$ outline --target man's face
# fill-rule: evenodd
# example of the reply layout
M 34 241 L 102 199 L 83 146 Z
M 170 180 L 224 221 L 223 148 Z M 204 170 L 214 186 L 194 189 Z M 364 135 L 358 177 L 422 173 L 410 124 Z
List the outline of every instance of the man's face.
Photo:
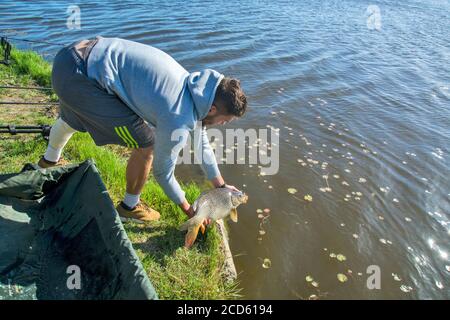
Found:
M 224 125 L 232 121 L 237 117 L 233 115 L 224 114 L 220 114 L 218 111 L 218 108 L 217 108 L 213 105 L 210 110 L 207 116 L 202 120 L 202 124 L 205 126 Z

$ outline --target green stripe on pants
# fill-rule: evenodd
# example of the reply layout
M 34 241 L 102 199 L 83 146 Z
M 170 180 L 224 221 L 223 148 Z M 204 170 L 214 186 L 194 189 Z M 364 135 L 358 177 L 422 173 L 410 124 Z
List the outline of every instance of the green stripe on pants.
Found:
M 136 140 L 133 138 L 128 129 L 125 125 L 123 128 L 122 126 L 123 130 L 124 128 L 125 134 L 129 139 L 130 140 L 131 140 L 135 147 L 136 148 L 140 147 L 139 146 Z
M 114 127 L 115 131 L 120 138 L 124 141 L 127 146 L 131 148 L 132 147 L 127 139 L 123 136 L 121 130 L 120 132 L 120 127 L 115 127 L 115 129 Z

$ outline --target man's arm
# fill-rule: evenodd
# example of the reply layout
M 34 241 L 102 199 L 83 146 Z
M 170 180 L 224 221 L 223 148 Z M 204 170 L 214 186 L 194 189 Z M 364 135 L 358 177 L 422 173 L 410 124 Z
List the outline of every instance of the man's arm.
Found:
M 205 127 L 201 127 L 200 136 L 198 139 L 193 140 L 197 142 L 194 146 L 195 149 L 194 156 L 201 155 L 200 163 L 202 168 L 208 179 L 213 183 L 215 187 L 219 187 L 221 184 L 216 186 L 215 182 L 216 183 L 223 182 L 217 163 L 215 155 L 210 145 L 208 135 Z
M 173 142 L 172 137 L 173 132 L 164 130 L 161 127 L 156 129 L 153 169 L 153 174 L 156 180 L 162 188 L 167 196 L 173 201 L 191 218 L 195 213 L 187 200 L 186 200 L 184 191 L 181 188 L 174 174 L 177 158 L 180 152 L 186 143 L 188 135 L 188 130 L 180 129 L 175 136 L 177 139 Z M 226 185 L 224 180 L 219 171 L 214 153 L 209 143 L 209 140 L 205 129 L 202 129 L 200 142 L 197 147 L 201 148 L 203 159 L 201 165 L 208 178 L 216 188 L 225 186 L 231 189 L 239 191 L 235 187 Z
M 188 130 L 181 130 L 176 132 L 176 136 L 177 140 L 173 141 L 172 136 L 173 131 L 169 130 L 165 130 L 161 125 L 156 131 L 154 152 L 153 175 L 168 197 L 177 204 L 181 206 L 186 204 L 185 194 L 175 177 L 174 173 L 178 155 L 186 143 L 188 134 Z M 182 206 L 183 211 L 185 211 Z
M 172 137 L 173 131 L 165 130 L 160 126 L 156 131 L 153 168 L 153 173 L 156 180 L 160 185 L 168 197 L 173 201 L 191 218 L 195 213 L 189 203 L 185 198 L 185 194 L 175 177 L 174 173 L 178 155 L 186 143 L 188 135 L 188 130 L 182 129 L 176 131 L 174 137 Z M 219 171 L 205 131 L 201 138 L 200 148 L 205 143 L 208 160 L 212 156 L 214 161 L 211 166 L 207 166 L 206 172 L 208 176 L 213 178 L 211 180 L 215 187 L 221 187 L 224 183 Z M 172 138 L 177 138 L 174 142 Z
M 240 191 L 233 186 L 226 185 L 224 180 L 219 171 L 215 155 L 211 147 L 207 133 L 206 129 L 203 126 L 201 129 L 201 136 L 199 140 L 199 143 L 196 147 L 198 148 L 195 154 L 202 154 L 202 158 L 201 165 L 203 170 L 206 174 L 208 178 L 214 186 L 216 188 L 223 187 L 227 187 L 233 190 Z

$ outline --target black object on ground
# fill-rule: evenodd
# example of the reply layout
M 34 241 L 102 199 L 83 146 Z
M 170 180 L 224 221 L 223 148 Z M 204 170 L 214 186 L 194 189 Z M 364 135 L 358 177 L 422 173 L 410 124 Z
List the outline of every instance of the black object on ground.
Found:
M 0 126 L 0 134 L 4 133 L 8 133 L 12 135 L 20 134 L 27 133 L 25 134 L 36 133 L 41 133 L 43 138 L 46 140 L 48 140 L 50 134 L 51 126 L 47 125 L 27 126 L 22 126 L 8 125 L 6 126 Z
M 20 173 L 0 175 L 0 299 L 157 299 L 157 295 L 128 238 L 112 202 L 94 164 L 91 159 L 79 164 L 40 170 L 35 165 L 27 164 Z
M 10 65 L 10 56 L 12 47 L 10 43 L 8 42 L 7 37 L 3 37 L 3 35 L 0 39 L 0 45 L 3 50 L 3 54 L 4 54 L 2 61 L 1 59 L 0 62 L 1 64 Z

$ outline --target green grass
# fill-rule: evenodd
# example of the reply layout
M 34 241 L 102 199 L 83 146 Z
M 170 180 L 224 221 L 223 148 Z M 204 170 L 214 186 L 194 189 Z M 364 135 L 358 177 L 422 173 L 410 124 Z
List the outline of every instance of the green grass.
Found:
M 216 229 L 212 228 L 203 236 L 201 235 L 192 249 L 188 250 L 184 248 L 184 233 L 177 230 L 182 221 L 187 220 L 184 214 L 166 195 L 151 176 L 141 195 L 142 200 L 160 212 L 161 220 L 150 225 L 125 224 L 126 231 L 141 261 L 161 299 L 234 299 L 239 297 L 236 283 L 226 283 L 222 275 L 223 255 L 220 249 L 220 236 Z M 103 180 L 114 202 L 119 201 L 125 191 L 126 150 L 120 147 L 97 147 L 87 133 L 76 133 L 65 148 L 63 157 L 71 162 L 80 162 L 90 158 L 94 159 Z M 0 85 L 33 85 L 50 86 L 51 66 L 34 52 L 25 52 L 14 49 L 12 53 L 13 64 L 9 66 L 0 65 Z M 0 173 L 18 172 L 26 162 L 36 163 L 46 149 L 46 142 L 38 135 L 20 135 L 12 136 L 2 134 L 0 140 Z M 56 120 L 41 108 L 1 107 L 0 124 L 32 125 L 39 124 L 51 124 Z M 50 101 L 55 99 L 55 94 L 25 90 L 0 89 L 0 101 L 36 101 Z M 190 203 L 200 194 L 200 188 L 193 183 L 182 186 Z
M 12 60 L 15 62 L 12 64 L 10 69 L 13 75 L 16 75 L 22 79 L 22 82 L 25 78 L 29 82 L 33 82 L 40 86 L 49 87 L 51 86 L 51 80 L 49 75 L 51 74 L 51 65 L 45 62 L 42 57 L 38 55 L 32 51 L 20 51 L 14 48 L 13 47 L 11 54 Z

